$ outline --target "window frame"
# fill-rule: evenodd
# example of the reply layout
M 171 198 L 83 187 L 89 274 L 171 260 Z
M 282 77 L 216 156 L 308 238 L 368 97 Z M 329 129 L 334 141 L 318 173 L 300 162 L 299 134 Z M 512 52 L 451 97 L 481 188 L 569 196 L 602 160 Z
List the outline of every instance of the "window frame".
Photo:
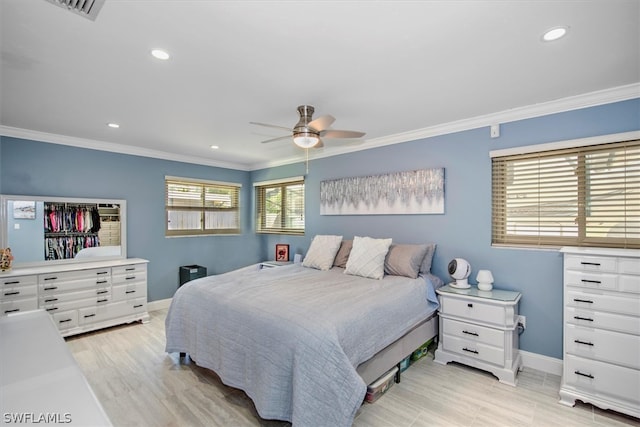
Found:
M 237 235 L 242 233 L 241 214 L 241 183 L 217 181 L 171 176 L 165 176 L 165 237 L 183 237 L 204 236 L 227 235 Z M 200 189 L 200 203 L 192 206 L 176 204 L 170 204 L 169 191 L 171 185 L 180 185 L 194 187 Z M 200 229 L 191 228 L 170 229 L 170 211 L 195 212 L 200 213 Z M 206 228 L 207 214 L 215 213 L 218 212 L 235 213 L 235 222 L 237 226 L 228 228 L 224 227 Z M 231 207 L 207 206 L 207 190 L 218 190 L 231 191 Z
M 282 179 L 258 182 L 254 183 L 255 195 L 255 204 L 256 208 L 255 215 L 255 231 L 259 234 L 275 234 L 298 235 L 304 235 L 306 226 L 305 195 L 305 181 L 304 176 L 299 176 Z M 280 202 L 280 212 L 287 212 L 287 187 L 293 186 L 302 185 L 302 205 L 301 209 L 303 217 L 302 220 L 303 223 L 302 228 L 297 228 L 286 226 L 290 217 L 286 215 L 280 215 L 280 227 L 266 227 L 267 219 L 266 221 L 267 212 L 265 204 L 266 200 L 266 192 L 270 189 L 279 189 L 282 196 Z
M 640 239 L 634 236 L 640 232 L 640 223 L 636 213 L 640 210 L 640 197 L 635 189 L 640 187 L 640 176 L 637 153 L 640 146 L 640 131 L 623 133 L 500 150 L 490 151 L 492 174 L 492 230 L 491 234 L 492 246 L 554 248 L 565 246 L 625 248 L 640 248 Z M 532 228 L 528 231 L 513 232 L 508 229 L 518 214 L 510 217 L 508 211 L 519 204 L 507 202 L 509 187 L 523 186 L 526 178 L 519 177 L 520 181 L 515 182 L 514 168 L 516 164 L 520 167 L 527 161 L 540 163 L 527 175 L 537 177 L 539 186 L 534 190 L 529 186 L 530 197 L 539 203 L 528 204 L 538 213 L 523 221 Z M 553 215 L 553 209 L 559 209 L 561 204 L 549 203 L 549 196 L 556 196 L 558 190 L 545 191 L 544 184 L 560 184 L 563 190 L 570 189 L 575 199 L 572 204 L 564 207 L 565 210 L 575 209 L 574 235 L 566 235 L 562 232 L 545 230 L 546 221 Z M 558 159 L 575 155 L 574 184 L 563 183 L 553 174 L 560 174 L 558 168 L 543 168 L 543 161 Z M 613 219 L 622 219 L 623 231 L 606 228 L 606 220 L 595 226 L 598 218 L 590 210 L 594 206 L 604 209 L 611 208 Z M 620 153 L 634 152 L 634 157 L 623 159 L 617 170 L 603 166 L 596 161 L 598 155 Z M 602 193 L 602 189 L 613 188 L 618 189 L 621 174 L 624 185 L 614 201 L 623 203 L 621 208 L 608 201 L 597 205 L 591 192 L 598 188 L 602 199 L 608 198 L 609 193 Z M 570 215 L 566 213 L 558 218 L 566 220 Z M 596 177 L 594 173 L 603 174 Z

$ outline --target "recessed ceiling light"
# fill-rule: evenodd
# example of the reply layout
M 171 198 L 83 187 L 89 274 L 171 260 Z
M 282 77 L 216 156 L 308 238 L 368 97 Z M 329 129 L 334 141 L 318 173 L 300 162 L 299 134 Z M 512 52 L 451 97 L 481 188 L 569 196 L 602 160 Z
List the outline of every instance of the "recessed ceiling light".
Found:
M 111 128 L 119 128 L 120 126 L 119 124 L 115 123 L 108 123 L 107 126 Z
M 219 147 L 218 145 L 217 145 L 211 145 L 210 148 L 215 150 L 220 148 Z
M 561 38 L 567 34 L 568 28 L 566 27 L 556 27 L 551 29 L 550 29 L 543 34 L 542 39 L 542 40 L 547 42 L 557 40 Z
M 152 56 L 153 56 L 158 59 L 162 60 L 166 60 L 170 57 L 169 53 L 163 50 L 159 49 L 155 49 L 151 51 Z

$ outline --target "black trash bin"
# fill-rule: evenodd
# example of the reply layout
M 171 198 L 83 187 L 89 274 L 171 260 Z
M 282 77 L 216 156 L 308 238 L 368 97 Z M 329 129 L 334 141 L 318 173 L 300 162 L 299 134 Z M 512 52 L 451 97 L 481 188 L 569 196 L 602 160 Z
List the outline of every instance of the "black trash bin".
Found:
M 185 266 L 181 266 L 179 270 L 179 287 L 185 283 L 192 280 L 203 277 L 207 276 L 207 268 L 202 266 L 196 265 L 187 265 Z

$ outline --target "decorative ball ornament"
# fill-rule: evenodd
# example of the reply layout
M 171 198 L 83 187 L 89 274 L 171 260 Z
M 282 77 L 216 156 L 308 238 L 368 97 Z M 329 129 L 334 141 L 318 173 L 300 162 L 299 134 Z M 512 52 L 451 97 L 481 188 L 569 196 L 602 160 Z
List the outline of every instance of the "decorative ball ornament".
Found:
M 471 272 L 471 267 L 469 263 L 464 259 L 460 258 L 454 258 L 448 265 L 448 271 L 452 278 L 456 281 L 450 284 L 450 286 L 456 288 L 465 289 L 470 287 L 468 280 L 467 280 Z

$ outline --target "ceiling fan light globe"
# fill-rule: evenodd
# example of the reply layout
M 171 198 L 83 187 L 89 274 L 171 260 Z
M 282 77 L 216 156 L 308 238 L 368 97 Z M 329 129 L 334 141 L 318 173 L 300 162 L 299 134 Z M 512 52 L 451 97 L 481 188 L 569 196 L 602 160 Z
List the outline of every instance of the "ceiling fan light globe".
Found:
M 298 146 L 302 148 L 310 148 L 316 145 L 319 141 L 319 137 L 318 137 L 314 135 L 297 135 L 293 137 L 293 139 L 294 143 Z

